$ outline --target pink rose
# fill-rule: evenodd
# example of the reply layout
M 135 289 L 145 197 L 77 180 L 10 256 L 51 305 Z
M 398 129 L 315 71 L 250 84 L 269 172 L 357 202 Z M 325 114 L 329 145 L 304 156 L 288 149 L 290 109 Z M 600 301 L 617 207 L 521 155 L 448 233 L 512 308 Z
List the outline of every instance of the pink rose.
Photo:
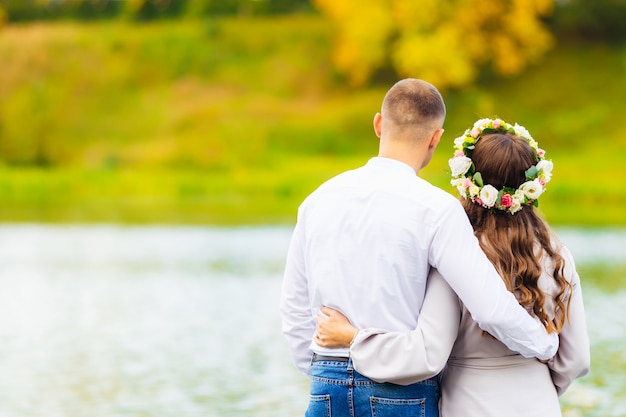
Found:
M 513 204 L 513 197 L 509 194 L 504 194 L 501 199 L 501 205 L 507 208 L 511 207 Z
M 480 130 L 476 127 L 475 127 L 471 130 L 470 134 L 473 138 L 477 138 L 480 134 Z
M 474 201 L 478 204 L 482 206 L 484 206 L 483 202 L 482 201 L 478 196 Z
M 545 150 L 541 149 L 538 149 L 537 151 L 537 155 L 540 157 L 544 157 L 545 155 Z
M 463 156 L 464 156 L 464 152 L 461 150 L 457 150 L 456 152 L 455 150 L 454 157 Z
M 542 187 L 545 187 L 546 184 L 546 180 L 544 179 L 539 179 L 539 183 L 540 183 Z
M 501 121 L 499 120 L 494 120 L 493 122 L 493 126 L 496 130 L 497 129 L 501 126 Z
M 462 187 L 466 189 L 470 187 L 472 185 L 472 181 L 468 178 L 467 177 L 463 180 Z

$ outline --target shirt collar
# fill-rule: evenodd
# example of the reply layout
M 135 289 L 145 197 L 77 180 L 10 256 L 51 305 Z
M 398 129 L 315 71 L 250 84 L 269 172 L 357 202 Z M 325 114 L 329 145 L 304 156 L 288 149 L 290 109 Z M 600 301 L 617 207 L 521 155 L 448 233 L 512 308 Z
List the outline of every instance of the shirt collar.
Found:
M 409 174 L 412 176 L 416 176 L 415 170 L 409 165 L 405 163 L 395 159 L 380 157 L 373 157 L 367 162 L 367 166 L 384 168 L 387 171 L 392 171 L 400 173 Z

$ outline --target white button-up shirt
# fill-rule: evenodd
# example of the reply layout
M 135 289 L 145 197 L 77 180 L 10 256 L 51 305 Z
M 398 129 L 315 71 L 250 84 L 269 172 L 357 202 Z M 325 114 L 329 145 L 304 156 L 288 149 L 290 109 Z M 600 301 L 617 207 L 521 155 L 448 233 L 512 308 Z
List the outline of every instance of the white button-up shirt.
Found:
M 431 267 L 436 268 L 467 307 L 478 324 L 509 347 L 527 357 L 551 358 L 558 348 L 558 336 L 546 334 L 544 327 L 519 305 L 480 248 L 463 208 L 453 196 L 418 177 L 411 167 L 396 160 L 376 157 L 360 168 L 340 174 L 323 184 L 301 203 L 287 258 L 281 296 L 282 327 L 291 349 L 293 361 L 299 369 L 307 374 L 313 352 L 325 355 L 348 356 L 349 349 L 325 349 L 314 343 L 315 317 L 321 306 L 333 307 L 346 315 L 356 328 L 378 328 L 394 331 L 414 330 L 424 297 L 427 276 Z

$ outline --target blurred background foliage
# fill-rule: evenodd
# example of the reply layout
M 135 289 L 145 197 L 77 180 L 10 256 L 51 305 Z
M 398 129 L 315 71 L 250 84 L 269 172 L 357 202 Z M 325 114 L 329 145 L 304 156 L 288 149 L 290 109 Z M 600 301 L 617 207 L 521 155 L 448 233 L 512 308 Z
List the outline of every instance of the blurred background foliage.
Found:
M 546 24 L 540 19 L 552 13 L 553 0 L 452 0 L 448 1 L 426 0 L 417 2 L 409 0 L 376 0 L 365 3 L 358 0 L 349 0 L 338 2 L 331 0 L 314 0 L 337 27 L 339 34 L 334 56 L 337 67 L 347 73 L 352 84 L 361 85 L 367 82 L 373 73 L 386 65 L 391 65 L 403 77 L 419 74 L 441 88 L 466 86 L 477 78 L 479 70 L 487 66 L 498 74 L 517 75 L 544 54 L 553 45 L 553 39 Z M 369 21 L 372 25 L 363 25 Z
M 445 137 L 432 163 L 420 175 L 450 192 L 447 169 L 453 139 L 478 117 L 497 116 L 525 125 L 555 162 L 555 176 L 539 207 L 552 223 L 600 226 L 626 225 L 626 188 L 623 184 L 626 132 L 619 127 L 626 105 L 626 0 L 452 0 L 444 1 L 374 0 L 370 2 L 305 0 L 0 0 L 0 221 L 250 224 L 293 222 L 298 203 L 322 181 L 343 170 L 358 166 L 378 150 L 370 123 L 386 90 L 399 78 L 412 76 L 429 80 L 441 89 L 449 109 Z

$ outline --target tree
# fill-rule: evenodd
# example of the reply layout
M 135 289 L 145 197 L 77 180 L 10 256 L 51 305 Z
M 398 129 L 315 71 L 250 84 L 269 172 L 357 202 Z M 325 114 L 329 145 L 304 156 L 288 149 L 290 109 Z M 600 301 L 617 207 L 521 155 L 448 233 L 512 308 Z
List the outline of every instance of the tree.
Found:
M 516 75 L 542 56 L 553 44 L 552 36 L 542 19 L 552 13 L 555 0 L 373 0 L 366 2 L 358 0 L 313 0 L 314 5 L 336 26 L 337 36 L 333 58 L 338 70 L 346 74 L 351 84 L 357 86 L 366 83 L 377 70 L 390 65 L 399 75 L 426 79 L 443 89 L 468 85 L 476 79 L 481 69 L 489 68 L 501 75 Z

